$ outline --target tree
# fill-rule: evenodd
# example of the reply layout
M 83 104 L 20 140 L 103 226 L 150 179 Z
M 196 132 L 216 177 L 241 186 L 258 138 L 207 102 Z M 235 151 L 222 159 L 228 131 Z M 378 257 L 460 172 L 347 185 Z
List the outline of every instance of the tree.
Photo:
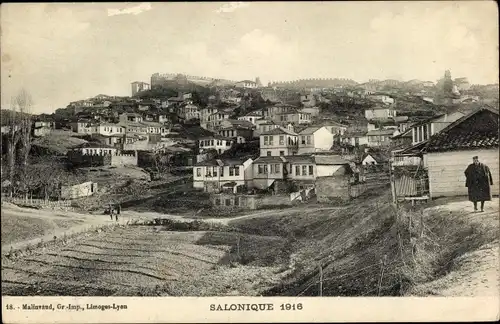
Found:
M 26 169 L 28 161 L 29 152 L 31 148 L 31 130 L 32 122 L 30 113 L 33 102 L 30 94 L 23 88 L 11 101 L 11 111 L 7 116 L 6 124 L 8 127 L 8 133 L 5 139 L 6 140 L 7 158 L 8 171 L 7 172 L 10 183 L 12 184 L 10 194 L 12 196 L 15 183 L 16 172 L 22 174 L 26 173 Z M 19 165 L 18 171 L 16 169 L 16 161 Z M 20 176 L 21 180 L 24 176 Z

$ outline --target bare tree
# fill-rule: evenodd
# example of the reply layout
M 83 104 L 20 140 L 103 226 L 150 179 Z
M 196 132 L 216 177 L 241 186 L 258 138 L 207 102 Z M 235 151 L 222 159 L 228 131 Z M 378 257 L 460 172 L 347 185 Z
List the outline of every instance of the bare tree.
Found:
M 31 96 L 26 90 L 22 89 L 16 96 L 12 98 L 11 107 L 11 112 L 8 114 L 7 119 L 8 132 L 6 137 L 7 159 L 8 170 L 7 173 L 11 186 L 10 195 L 12 196 L 13 191 L 12 190 L 15 184 L 16 166 L 16 162 L 20 163 L 20 169 L 16 171 L 25 174 L 28 161 L 29 152 L 31 147 L 31 122 L 32 124 L 30 113 L 33 102 Z M 18 153 L 16 149 L 20 144 L 20 149 Z M 16 160 L 16 153 L 21 154 Z

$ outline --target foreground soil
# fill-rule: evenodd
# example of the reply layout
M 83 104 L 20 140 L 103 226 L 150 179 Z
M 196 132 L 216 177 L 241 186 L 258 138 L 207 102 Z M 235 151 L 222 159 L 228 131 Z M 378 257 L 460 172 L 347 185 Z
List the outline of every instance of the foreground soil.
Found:
M 113 230 L 90 234 L 71 243 L 62 246 L 44 250 L 29 256 L 14 260 L 2 259 L 2 290 L 5 295 L 143 295 L 182 295 L 205 296 L 231 294 L 258 295 L 260 291 L 273 284 L 279 277 L 273 267 L 231 267 L 224 261 L 234 238 L 225 236 L 217 237 L 212 233 L 210 240 L 206 240 L 207 232 L 174 232 L 158 230 L 156 227 L 124 226 Z M 217 241 L 217 245 L 209 245 L 210 241 Z

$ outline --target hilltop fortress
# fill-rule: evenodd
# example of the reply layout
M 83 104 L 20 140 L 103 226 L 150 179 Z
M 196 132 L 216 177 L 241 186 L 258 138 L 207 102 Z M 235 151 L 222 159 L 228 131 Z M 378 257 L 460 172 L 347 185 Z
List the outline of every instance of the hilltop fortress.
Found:
M 192 82 L 193 83 L 205 86 L 214 85 L 231 85 L 237 83 L 237 81 L 224 79 L 210 78 L 212 77 L 196 76 L 177 73 L 164 73 L 162 74 L 158 73 L 154 73 L 151 77 L 151 85 L 152 87 L 161 85 L 168 81 Z
M 353 86 L 359 84 L 355 81 L 350 79 L 342 78 L 310 78 L 308 79 L 301 79 L 292 81 L 276 82 L 269 83 L 269 87 L 274 87 L 281 88 L 279 87 L 294 88 L 329 88 L 336 87 Z

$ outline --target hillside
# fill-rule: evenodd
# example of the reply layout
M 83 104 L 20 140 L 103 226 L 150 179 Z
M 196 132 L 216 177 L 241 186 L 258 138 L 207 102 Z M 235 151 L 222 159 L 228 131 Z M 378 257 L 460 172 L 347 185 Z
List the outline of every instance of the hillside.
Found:
M 71 136 L 76 134 L 69 131 L 58 130 L 54 130 L 46 136 L 39 138 L 33 140 L 32 144 L 31 155 L 46 155 L 50 154 L 59 155 L 65 155 L 70 148 L 87 142 L 86 140 Z

